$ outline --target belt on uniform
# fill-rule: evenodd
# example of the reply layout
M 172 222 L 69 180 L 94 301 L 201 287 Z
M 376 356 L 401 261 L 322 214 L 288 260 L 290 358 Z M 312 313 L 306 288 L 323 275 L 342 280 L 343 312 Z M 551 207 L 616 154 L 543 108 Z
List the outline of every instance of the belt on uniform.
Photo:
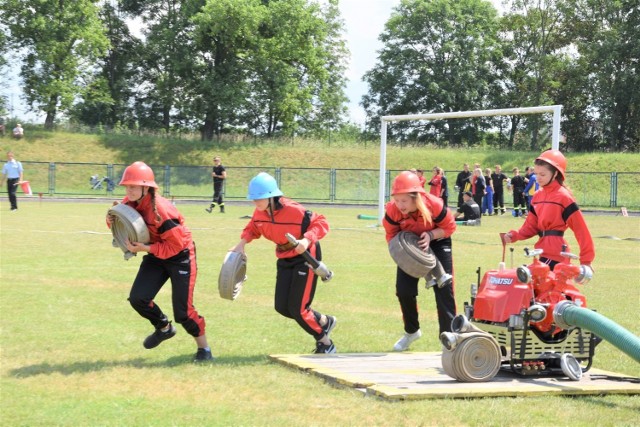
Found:
M 296 247 L 298 243 L 294 243 L 288 242 L 285 244 L 277 244 L 276 246 L 276 250 L 280 252 L 285 252 L 290 250 Z
M 539 237 L 554 236 L 558 236 L 562 237 L 564 234 L 564 232 L 559 230 L 547 230 L 543 231 L 540 231 L 537 233 Z

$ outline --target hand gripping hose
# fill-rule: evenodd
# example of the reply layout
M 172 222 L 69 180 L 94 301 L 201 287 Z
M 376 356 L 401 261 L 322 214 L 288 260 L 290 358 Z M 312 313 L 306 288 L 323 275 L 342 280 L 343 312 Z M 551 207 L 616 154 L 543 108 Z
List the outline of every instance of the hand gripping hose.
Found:
M 221 270 L 220 271 L 218 281 L 218 288 L 220 296 L 224 299 L 231 300 L 235 300 L 241 292 L 243 285 L 247 278 L 246 273 L 246 266 L 247 258 L 245 254 L 231 251 L 226 254 Z
M 112 234 L 114 239 L 114 246 L 119 248 L 123 251 L 125 261 L 136 255 L 136 254 L 129 251 L 126 246 L 126 240 L 147 244 L 151 241 L 148 229 L 141 215 L 133 208 L 123 203 L 120 203 L 109 209 L 108 214 L 113 217 L 113 221 L 111 227 Z
M 443 287 L 450 283 L 446 278 L 450 278 L 433 252 L 430 247 L 426 251 L 421 249 L 418 243 L 420 237 L 413 232 L 402 231 L 395 236 L 389 243 L 388 249 L 391 256 L 395 263 L 406 273 L 415 278 L 419 278 L 426 277 L 429 286 L 429 282 L 435 280 L 439 287 Z

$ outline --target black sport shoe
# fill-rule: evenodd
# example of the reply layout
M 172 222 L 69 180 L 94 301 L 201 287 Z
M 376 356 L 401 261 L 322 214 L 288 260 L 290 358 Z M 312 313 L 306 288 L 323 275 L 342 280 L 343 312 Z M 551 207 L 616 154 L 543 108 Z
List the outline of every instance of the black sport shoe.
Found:
M 197 363 L 214 360 L 211 351 L 207 349 L 203 348 L 198 348 L 197 352 L 194 357 L 194 362 Z
M 177 330 L 169 321 L 169 329 L 163 332 L 161 329 L 156 329 L 155 332 L 150 335 L 144 340 L 143 345 L 146 349 L 151 349 L 157 347 L 161 342 L 169 339 L 176 335 Z
M 316 349 L 312 352 L 315 354 L 332 354 L 336 353 L 336 349 L 334 343 L 332 342 L 328 345 L 322 343 L 322 342 L 318 341 L 316 344 Z
M 337 318 L 333 316 L 327 315 L 326 314 L 327 322 L 322 328 L 325 334 L 328 336 L 333 329 L 334 329 L 337 324 Z

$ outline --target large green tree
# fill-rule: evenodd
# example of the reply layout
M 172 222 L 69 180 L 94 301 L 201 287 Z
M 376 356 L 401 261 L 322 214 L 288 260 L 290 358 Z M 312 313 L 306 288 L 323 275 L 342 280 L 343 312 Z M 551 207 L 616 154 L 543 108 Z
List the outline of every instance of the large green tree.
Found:
M 190 88 L 191 112 L 203 114 L 202 136 L 205 140 L 232 128 L 246 128 L 269 137 L 279 133 L 290 134 L 299 130 L 316 130 L 329 123 L 339 124 L 344 111 L 344 75 L 346 52 L 343 41 L 339 36 L 342 28 L 337 15 L 337 3 L 333 0 L 323 7 L 320 2 L 307 0 L 218 0 L 208 2 L 192 20 L 195 24 L 194 39 L 195 45 L 192 72 L 193 78 L 188 79 Z
M 384 45 L 374 68 L 366 73 L 364 79 L 369 85 L 369 93 L 363 97 L 362 103 L 367 113 L 369 130 L 376 130 L 380 115 L 459 111 L 481 109 L 487 105 L 491 86 L 495 78 L 495 61 L 501 57 L 497 35 L 498 25 L 497 12 L 490 2 L 481 0 L 402 0 L 400 5 L 396 7 L 380 38 Z M 423 125 L 404 123 L 395 124 L 389 132 L 409 134 L 413 138 L 439 140 L 443 134 L 450 144 L 459 145 L 464 140 L 474 142 L 477 137 L 477 127 L 474 123 L 451 120 L 446 122 L 428 122 Z
M 559 77 L 561 70 L 565 68 L 569 60 L 564 51 L 569 43 L 565 26 L 565 16 L 557 9 L 556 0 L 516 0 L 511 2 L 511 7 L 508 13 L 502 18 L 501 33 L 504 43 L 504 62 L 506 70 L 502 78 L 505 91 L 503 98 L 509 106 L 524 107 L 554 104 L 553 91 L 560 86 Z M 513 146 L 515 137 L 521 123 L 526 121 L 528 146 L 533 151 L 541 148 L 540 136 L 544 121 L 539 115 L 528 116 L 525 120 L 522 115 L 515 115 L 510 117 L 511 127 L 509 138 L 509 147 Z
M 120 125 L 126 127 L 132 127 L 135 120 L 133 113 L 135 78 L 140 72 L 141 67 L 142 47 L 142 42 L 132 35 L 130 30 L 118 5 L 114 3 L 103 3 L 99 16 L 103 23 L 110 46 L 105 55 L 98 63 L 99 69 L 85 91 L 80 102 L 73 107 L 73 116 L 80 122 L 94 126 L 100 124 L 112 127 Z
M 569 0 L 558 3 L 566 19 L 566 29 L 579 56 L 576 62 L 576 78 L 567 80 L 567 85 L 575 85 L 578 78 L 587 92 L 588 99 L 583 103 L 583 108 L 569 118 L 568 129 L 568 144 L 576 143 L 576 149 L 604 149 L 613 151 L 640 150 L 640 90 L 640 73 L 638 68 L 640 64 L 640 7 L 637 0 Z M 566 104 L 576 101 L 567 97 Z
M 7 40 L 4 27 L 0 26 L 0 89 L 6 86 L 6 76 L 8 71 L 6 67 L 7 63 L 7 59 L 6 58 L 8 53 L 7 44 Z M 6 112 L 7 103 L 7 99 L 3 92 L 0 96 L 0 119 L 4 116 Z
M 45 128 L 52 128 L 57 114 L 69 110 L 77 96 L 81 94 L 88 81 L 92 81 L 96 60 L 103 55 L 108 46 L 103 27 L 98 15 L 97 1 L 81 0 L 4 0 L 1 17 L 3 24 L 8 27 L 10 34 L 10 43 L 16 46 L 23 55 L 21 71 L 25 97 L 31 108 L 46 113 Z

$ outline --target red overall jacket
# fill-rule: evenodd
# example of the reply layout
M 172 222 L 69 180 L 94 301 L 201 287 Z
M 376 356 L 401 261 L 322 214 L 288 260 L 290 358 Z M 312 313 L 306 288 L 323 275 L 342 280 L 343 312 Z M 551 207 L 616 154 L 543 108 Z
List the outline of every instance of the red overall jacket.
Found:
M 407 215 L 402 214 L 393 201 L 387 203 L 385 210 L 386 214 L 383 220 L 383 225 L 385 229 L 387 242 L 391 241 L 395 235 L 402 231 L 409 231 L 420 236 L 423 233 L 439 227 L 445 231 L 445 237 L 450 237 L 456 229 L 455 218 L 449 209 L 443 205 L 443 200 L 431 194 L 423 194 L 422 196 L 426 206 L 432 215 L 432 220 L 425 225 L 422 214 L 418 210 Z
M 309 240 L 311 246 L 324 237 L 329 230 L 328 222 L 323 215 L 308 211 L 300 204 L 286 198 L 282 197 L 278 200 L 283 207 L 274 211 L 272 216 L 269 209 L 263 211 L 255 210 L 251 219 L 240 235 L 247 243 L 262 236 L 280 246 L 284 246 L 289 243 L 284 234 L 289 233 L 299 240 L 305 238 Z M 275 254 L 279 258 L 291 258 L 298 255 L 293 248 L 285 250 L 279 250 L 277 245 Z M 305 221 L 307 222 L 306 231 L 302 234 L 302 228 Z
M 594 243 L 583 216 L 570 191 L 556 181 L 540 188 L 534 195 L 531 201 L 532 209 L 521 228 L 517 231 L 511 229 L 510 233 L 512 241 L 524 240 L 551 230 L 563 232 L 570 228 L 573 232 L 580 247 L 580 263 L 590 265 L 595 257 Z M 563 258 L 560 254 L 563 245 L 567 245 L 566 251 L 570 253 L 570 249 L 563 236 L 557 235 L 541 236 L 534 248 L 543 250 L 542 256 L 557 262 L 562 262 Z
M 161 220 L 157 221 L 155 213 L 151 204 L 151 196 L 147 193 L 139 203 L 132 202 L 125 196 L 122 202 L 132 207 L 138 211 L 143 218 L 148 228 L 150 235 L 150 249 L 149 253 L 161 259 L 167 259 L 177 254 L 188 247 L 192 244 L 192 236 L 190 231 L 184 224 L 184 218 L 174 205 L 166 199 L 156 194 L 155 197 L 156 208 Z

